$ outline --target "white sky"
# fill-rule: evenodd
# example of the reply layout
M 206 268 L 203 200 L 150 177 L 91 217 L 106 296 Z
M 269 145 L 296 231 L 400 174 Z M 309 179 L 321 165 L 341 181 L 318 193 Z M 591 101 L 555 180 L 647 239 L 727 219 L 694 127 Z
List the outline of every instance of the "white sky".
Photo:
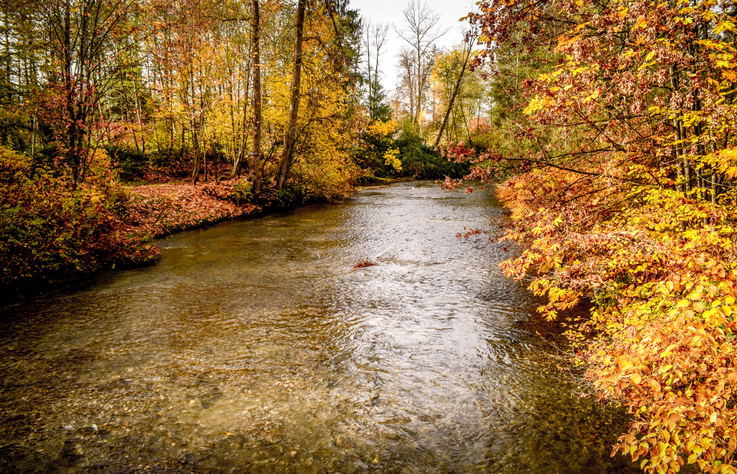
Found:
M 394 27 L 403 29 L 403 12 L 410 0 L 350 0 L 350 8 L 359 10 L 362 17 L 374 24 L 381 22 L 390 26 L 385 47 L 381 54 L 381 67 L 383 74 L 381 81 L 386 91 L 390 93 L 395 89 L 397 75 L 396 68 L 398 61 L 397 54 L 405 42 L 396 35 Z M 439 24 L 442 30 L 450 28 L 448 32 L 435 43 L 441 48 L 448 48 L 460 44 L 463 40 L 463 23 L 457 22 L 460 18 L 465 16 L 475 8 L 475 0 L 424 0 L 430 9 L 441 16 Z

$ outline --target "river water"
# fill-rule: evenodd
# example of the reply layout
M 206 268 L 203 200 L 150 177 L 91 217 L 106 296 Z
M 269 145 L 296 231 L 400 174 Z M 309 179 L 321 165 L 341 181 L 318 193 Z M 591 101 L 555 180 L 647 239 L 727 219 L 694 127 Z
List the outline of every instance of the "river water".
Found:
M 489 190 L 443 192 L 435 183 L 419 182 L 362 191 L 343 204 L 306 206 L 288 214 L 220 224 L 162 239 L 162 261 L 151 267 L 103 274 L 84 288 L 38 297 L 32 301 L 0 309 L 0 470 L 4 472 L 135 472 L 462 473 L 605 473 L 636 472 L 621 457 L 609 458 L 611 446 L 628 423 L 623 411 L 583 397 L 554 345 L 561 343 L 552 326 L 539 322 L 533 311 L 538 304 L 520 283 L 504 278 L 497 265 L 511 254 L 483 233 L 457 238 L 468 229 L 496 230 L 508 220 Z M 377 265 L 353 268 L 367 259 Z

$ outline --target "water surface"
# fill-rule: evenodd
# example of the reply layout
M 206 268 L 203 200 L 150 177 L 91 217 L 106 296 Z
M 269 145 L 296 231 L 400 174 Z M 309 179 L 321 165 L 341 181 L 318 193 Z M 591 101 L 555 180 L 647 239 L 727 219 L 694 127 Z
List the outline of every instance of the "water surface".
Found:
M 551 343 L 558 343 L 550 326 L 537 322 L 535 301 L 521 284 L 504 278 L 497 265 L 510 254 L 484 234 L 456 237 L 467 229 L 496 230 L 508 220 L 488 190 L 445 192 L 433 183 L 407 183 L 361 192 L 343 204 L 307 206 L 291 213 L 227 223 L 162 239 L 162 260 L 153 267 L 104 274 L 84 289 L 53 294 L 0 310 L 0 470 L 7 472 L 213 472 L 566 473 L 632 472 L 621 458 L 610 459 L 611 446 L 627 424 L 623 413 L 583 397 Z M 366 259 L 376 266 L 353 268 Z

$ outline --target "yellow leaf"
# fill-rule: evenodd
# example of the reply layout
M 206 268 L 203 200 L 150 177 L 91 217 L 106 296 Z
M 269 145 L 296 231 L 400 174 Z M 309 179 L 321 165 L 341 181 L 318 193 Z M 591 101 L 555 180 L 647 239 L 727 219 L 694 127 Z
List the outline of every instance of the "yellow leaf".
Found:
M 527 107 L 522 112 L 527 115 L 531 115 L 538 111 L 538 110 L 542 109 L 548 105 L 550 101 L 546 98 L 534 97 L 530 102 Z
M 729 31 L 734 31 L 735 25 L 728 21 L 724 21 L 724 20 L 717 23 L 717 24 L 713 31 L 713 34 L 716 35 L 726 30 Z
M 666 348 L 666 350 L 661 353 L 660 356 L 661 357 L 667 357 L 671 355 L 672 355 L 672 350 L 676 348 L 678 345 L 678 343 L 674 343 L 676 344 L 672 344 Z
M 677 303 L 676 307 L 679 308 L 684 308 L 689 306 L 690 304 L 690 302 L 688 300 L 684 298 Z
M 713 308 L 705 312 L 703 316 L 706 321 L 710 321 L 710 319 L 718 313 L 719 309 L 717 308 Z
M 634 384 L 639 385 L 641 381 L 641 377 L 640 374 L 633 374 L 630 378 L 630 379 Z

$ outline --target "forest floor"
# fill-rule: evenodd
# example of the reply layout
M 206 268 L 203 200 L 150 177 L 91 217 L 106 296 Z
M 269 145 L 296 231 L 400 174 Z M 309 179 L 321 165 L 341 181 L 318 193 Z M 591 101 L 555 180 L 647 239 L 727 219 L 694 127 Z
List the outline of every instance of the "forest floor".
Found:
M 128 184 L 123 186 L 129 195 L 128 214 L 124 220 L 127 232 L 153 239 L 165 236 L 179 231 L 191 229 L 230 219 L 261 214 L 269 204 L 261 205 L 248 203 L 236 204 L 242 191 L 238 187 L 239 179 L 221 181 L 217 183 L 205 183 L 194 185 L 189 181 L 173 181 L 160 184 L 147 183 L 141 184 Z M 412 180 L 410 178 L 385 179 L 376 184 L 355 186 L 356 190 L 371 189 L 384 187 L 396 182 Z
M 237 180 L 193 185 L 189 182 L 181 183 L 131 185 L 123 186 L 130 196 L 128 215 L 125 220 L 128 233 L 146 236 L 151 239 L 229 219 L 262 213 L 262 206 L 248 203 L 244 204 L 236 204 L 233 199 L 233 195 L 238 192 L 236 186 Z

